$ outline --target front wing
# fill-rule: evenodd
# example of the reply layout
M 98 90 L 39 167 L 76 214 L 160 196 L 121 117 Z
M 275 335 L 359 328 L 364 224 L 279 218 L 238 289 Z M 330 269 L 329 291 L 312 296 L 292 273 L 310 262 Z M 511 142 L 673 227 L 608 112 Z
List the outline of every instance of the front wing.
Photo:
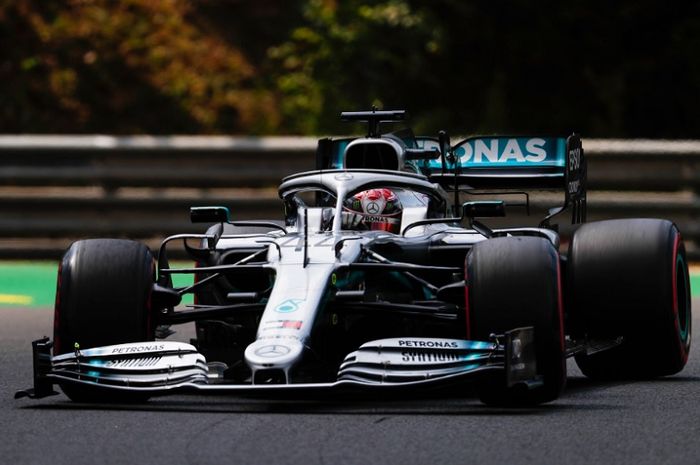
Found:
M 340 367 L 336 381 L 320 383 L 264 384 L 229 384 L 221 377 L 222 369 L 216 363 L 210 364 L 190 344 L 168 341 L 125 344 L 84 350 L 52 357 L 50 351 L 53 344 L 46 338 L 33 342 L 34 387 L 16 392 L 15 397 L 41 398 L 56 394 L 53 385 L 72 385 L 81 386 L 109 399 L 110 393 L 139 393 L 149 397 L 173 394 L 251 394 L 275 396 L 284 393 L 360 392 L 374 390 L 411 390 L 446 387 L 471 381 L 485 373 L 502 374 L 508 387 L 521 385 L 527 388 L 538 387 L 532 327 L 514 329 L 494 338 L 491 342 L 427 338 L 401 338 L 372 341 L 362 345 L 358 350 L 348 355 Z

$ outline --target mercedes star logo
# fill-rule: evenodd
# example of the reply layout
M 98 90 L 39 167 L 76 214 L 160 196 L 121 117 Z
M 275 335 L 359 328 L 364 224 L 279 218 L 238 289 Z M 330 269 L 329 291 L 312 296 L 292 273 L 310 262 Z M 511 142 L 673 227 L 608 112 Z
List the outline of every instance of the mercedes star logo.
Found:
M 378 203 L 376 202 L 371 202 L 367 204 L 366 211 L 366 212 L 370 214 L 377 214 L 380 212 L 380 208 Z
M 287 354 L 291 351 L 288 347 L 280 345 L 269 345 L 258 348 L 255 352 L 255 354 L 261 357 L 268 358 L 273 358 L 282 356 Z

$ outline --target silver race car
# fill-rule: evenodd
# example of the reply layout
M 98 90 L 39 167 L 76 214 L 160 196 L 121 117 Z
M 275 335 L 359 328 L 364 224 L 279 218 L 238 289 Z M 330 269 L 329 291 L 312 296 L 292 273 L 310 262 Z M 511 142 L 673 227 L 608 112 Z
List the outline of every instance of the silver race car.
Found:
M 274 396 L 287 392 L 353 392 L 446 388 L 458 393 L 464 383 L 473 383 L 481 400 L 490 405 L 531 405 L 552 401 L 562 393 L 566 380 L 566 358 L 573 356 L 585 375 L 598 379 L 652 377 L 674 374 L 684 368 L 690 347 L 691 313 L 688 269 L 680 233 L 672 222 L 654 219 L 612 220 L 586 223 L 586 161 L 579 137 L 470 137 L 453 146 L 444 131 L 437 137 L 415 137 L 409 129 L 380 134 L 380 124 L 405 120 L 405 111 L 343 112 L 342 119 L 368 122 L 366 137 L 319 140 L 316 170 L 285 177 L 278 190 L 285 210 L 283 221 L 232 221 L 227 207 L 192 207 L 192 222 L 214 224 L 203 234 L 181 234 L 166 238 L 155 259 L 144 244 L 120 239 L 96 239 L 74 242 L 59 266 L 53 340 L 34 340 L 34 388 L 17 392 L 17 397 L 43 397 L 54 394 L 54 384 L 76 402 L 132 402 L 172 393 L 251 393 Z M 511 208 L 530 208 L 529 191 L 561 192 L 560 199 L 534 227 L 492 227 Z M 174 324 L 195 323 L 197 337 L 190 344 L 168 340 Z M 196 265 L 184 268 L 170 266 L 168 249 L 180 242 Z M 572 236 L 560 245 L 558 218 L 565 218 Z M 174 274 L 193 274 L 193 285 L 172 286 Z M 184 294 L 194 294 L 194 305 L 180 306 Z

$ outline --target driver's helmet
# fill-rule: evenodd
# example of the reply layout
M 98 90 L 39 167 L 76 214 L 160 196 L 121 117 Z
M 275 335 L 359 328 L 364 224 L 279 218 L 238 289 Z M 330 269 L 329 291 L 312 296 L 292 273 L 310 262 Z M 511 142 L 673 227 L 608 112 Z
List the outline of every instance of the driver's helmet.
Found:
M 385 188 L 378 188 L 360 192 L 344 201 L 343 214 L 343 228 L 355 230 L 382 230 L 397 234 L 400 233 L 402 210 L 402 206 L 397 196 L 392 190 Z

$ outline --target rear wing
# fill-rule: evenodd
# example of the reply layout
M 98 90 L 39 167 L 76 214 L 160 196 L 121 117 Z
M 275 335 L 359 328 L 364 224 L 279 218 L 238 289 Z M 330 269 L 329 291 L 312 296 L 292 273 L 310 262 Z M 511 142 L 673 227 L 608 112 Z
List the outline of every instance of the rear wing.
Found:
M 431 179 L 447 188 L 464 190 L 475 189 L 534 189 L 563 190 L 565 194 L 565 202 L 563 206 L 553 209 L 543 223 L 568 208 L 572 208 L 572 223 L 576 224 L 585 221 L 586 211 L 586 162 L 580 136 L 575 134 L 568 137 L 540 137 L 482 136 L 470 137 L 445 150 L 445 154 L 436 159 L 419 161 L 419 166 Z M 418 145 L 425 149 L 440 150 L 438 139 L 418 138 Z

